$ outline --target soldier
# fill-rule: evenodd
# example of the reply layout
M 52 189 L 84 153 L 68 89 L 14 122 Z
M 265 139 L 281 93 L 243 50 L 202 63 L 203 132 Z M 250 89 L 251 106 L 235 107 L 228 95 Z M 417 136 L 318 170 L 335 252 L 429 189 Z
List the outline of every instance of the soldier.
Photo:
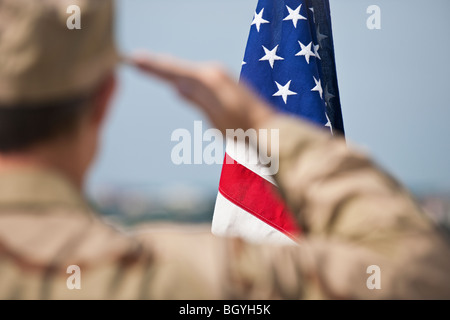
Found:
M 295 299 L 450 298 L 450 245 L 417 206 L 406 190 L 388 175 L 379 169 L 364 155 L 347 147 L 342 138 L 331 139 L 328 134 L 300 120 L 278 114 L 246 88 L 237 84 L 218 66 L 206 64 L 193 64 L 163 57 L 145 56 L 128 59 L 129 63 L 166 81 L 208 115 L 218 129 L 280 129 L 279 157 L 280 167 L 276 180 L 303 233 L 298 246 L 278 246 L 249 244 L 239 239 L 225 239 L 212 236 L 209 231 L 186 232 L 182 226 L 166 232 L 149 233 L 139 236 L 128 236 L 104 224 L 81 196 L 84 178 L 97 150 L 99 133 L 106 116 L 115 86 L 114 72 L 118 59 L 113 40 L 113 5 L 111 1 L 72 1 L 80 6 L 83 13 L 83 28 L 74 32 L 67 30 L 65 1 L 0 0 L 0 299 Z M 74 264 L 82 271 L 81 290 L 68 290 L 66 269 Z M 372 291 L 367 282 L 371 265 L 381 271 L 381 289 Z

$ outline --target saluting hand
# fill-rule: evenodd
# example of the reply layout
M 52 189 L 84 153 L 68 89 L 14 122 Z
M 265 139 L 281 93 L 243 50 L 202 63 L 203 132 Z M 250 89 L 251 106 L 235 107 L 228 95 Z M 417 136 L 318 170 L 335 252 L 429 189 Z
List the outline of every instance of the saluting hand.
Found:
M 140 54 L 126 60 L 141 70 L 164 80 L 176 88 L 179 93 L 185 98 L 199 107 L 209 118 L 214 125 L 223 132 L 227 129 L 241 129 L 258 128 L 266 121 L 274 115 L 275 111 L 266 103 L 259 98 L 244 85 L 239 84 L 229 76 L 222 66 L 211 63 L 197 63 L 184 61 L 166 55 Z

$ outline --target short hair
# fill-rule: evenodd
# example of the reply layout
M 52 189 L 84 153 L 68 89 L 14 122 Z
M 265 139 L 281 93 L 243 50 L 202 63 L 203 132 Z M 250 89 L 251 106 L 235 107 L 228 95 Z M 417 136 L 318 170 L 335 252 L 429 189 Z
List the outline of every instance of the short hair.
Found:
M 13 104 L 2 104 L 0 101 L 0 153 L 9 153 L 25 151 L 29 148 L 39 144 L 47 142 L 58 137 L 67 136 L 74 132 L 82 117 L 92 104 L 90 102 L 92 95 L 84 95 L 72 98 L 36 104 L 29 103 Z

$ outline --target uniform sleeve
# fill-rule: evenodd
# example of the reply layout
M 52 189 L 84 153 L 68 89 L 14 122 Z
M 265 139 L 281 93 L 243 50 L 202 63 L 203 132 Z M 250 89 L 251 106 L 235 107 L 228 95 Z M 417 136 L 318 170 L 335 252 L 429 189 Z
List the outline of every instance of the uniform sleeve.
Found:
M 213 236 L 208 230 L 189 232 L 176 230 L 145 235 L 145 242 L 152 254 L 152 260 L 145 272 L 143 297 L 157 299 L 351 299 L 437 298 L 450 297 L 447 270 L 450 270 L 448 246 L 438 234 L 405 190 L 392 178 L 377 167 L 363 154 L 353 150 L 340 138 L 330 138 L 329 134 L 298 120 L 279 115 L 263 128 L 279 130 L 279 143 L 270 145 L 271 156 L 279 155 L 279 170 L 275 178 L 303 233 L 298 246 L 278 246 L 249 244 L 239 239 L 226 239 Z
M 336 298 L 416 298 L 449 296 L 449 278 L 445 271 L 449 266 L 449 246 L 421 211 L 407 191 L 390 176 L 374 164 L 366 155 L 349 147 L 342 138 L 331 138 L 329 133 L 290 117 L 278 116 L 264 127 L 279 130 L 279 144 L 269 144 L 270 151 L 279 157 L 279 170 L 275 178 L 284 197 L 303 231 L 301 249 L 308 258 L 308 266 L 303 268 L 304 277 L 311 280 L 304 284 L 309 288 L 305 292 L 313 298 L 321 297 Z
M 145 290 L 142 296 L 151 299 L 300 299 L 303 295 L 303 282 L 301 268 L 301 253 L 295 246 L 263 246 L 250 244 L 236 238 L 223 238 L 212 235 L 208 227 L 193 231 L 186 227 L 172 226 L 167 230 L 143 234 L 139 237 L 152 253 L 152 262 L 147 271 L 148 275 Z

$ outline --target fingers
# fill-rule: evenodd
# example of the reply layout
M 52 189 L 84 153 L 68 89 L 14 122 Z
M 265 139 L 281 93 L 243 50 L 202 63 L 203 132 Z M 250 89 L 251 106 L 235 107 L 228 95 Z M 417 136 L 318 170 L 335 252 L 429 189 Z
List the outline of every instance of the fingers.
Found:
M 163 80 L 170 82 L 179 92 L 182 96 L 198 105 L 209 108 L 212 104 L 218 106 L 217 97 L 223 89 L 228 79 L 225 74 L 222 68 L 217 65 L 209 63 L 197 63 L 184 61 L 167 55 L 157 55 L 145 53 L 146 54 L 138 54 L 126 59 L 127 63 L 132 65 L 144 72 L 158 77 Z
M 146 53 L 144 54 L 140 53 L 126 59 L 126 62 L 136 67 L 142 71 L 153 75 L 167 81 L 173 82 L 178 79 L 187 78 L 194 78 L 195 74 L 195 69 L 194 63 L 188 63 L 172 57 Z
M 217 64 L 188 62 L 165 55 L 157 55 L 147 53 L 143 54 L 137 54 L 123 61 L 134 66 L 146 73 L 157 77 L 168 82 L 186 99 L 190 101 L 206 113 L 210 119 L 219 129 L 223 130 L 236 127 L 243 128 L 249 128 L 255 125 L 255 121 L 259 119 L 261 114 L 268 114 L 272 112 L 268 106 L 249 90 L 245 86 L 241 86 L 233 79 L 229 75 L 224 68 Z

